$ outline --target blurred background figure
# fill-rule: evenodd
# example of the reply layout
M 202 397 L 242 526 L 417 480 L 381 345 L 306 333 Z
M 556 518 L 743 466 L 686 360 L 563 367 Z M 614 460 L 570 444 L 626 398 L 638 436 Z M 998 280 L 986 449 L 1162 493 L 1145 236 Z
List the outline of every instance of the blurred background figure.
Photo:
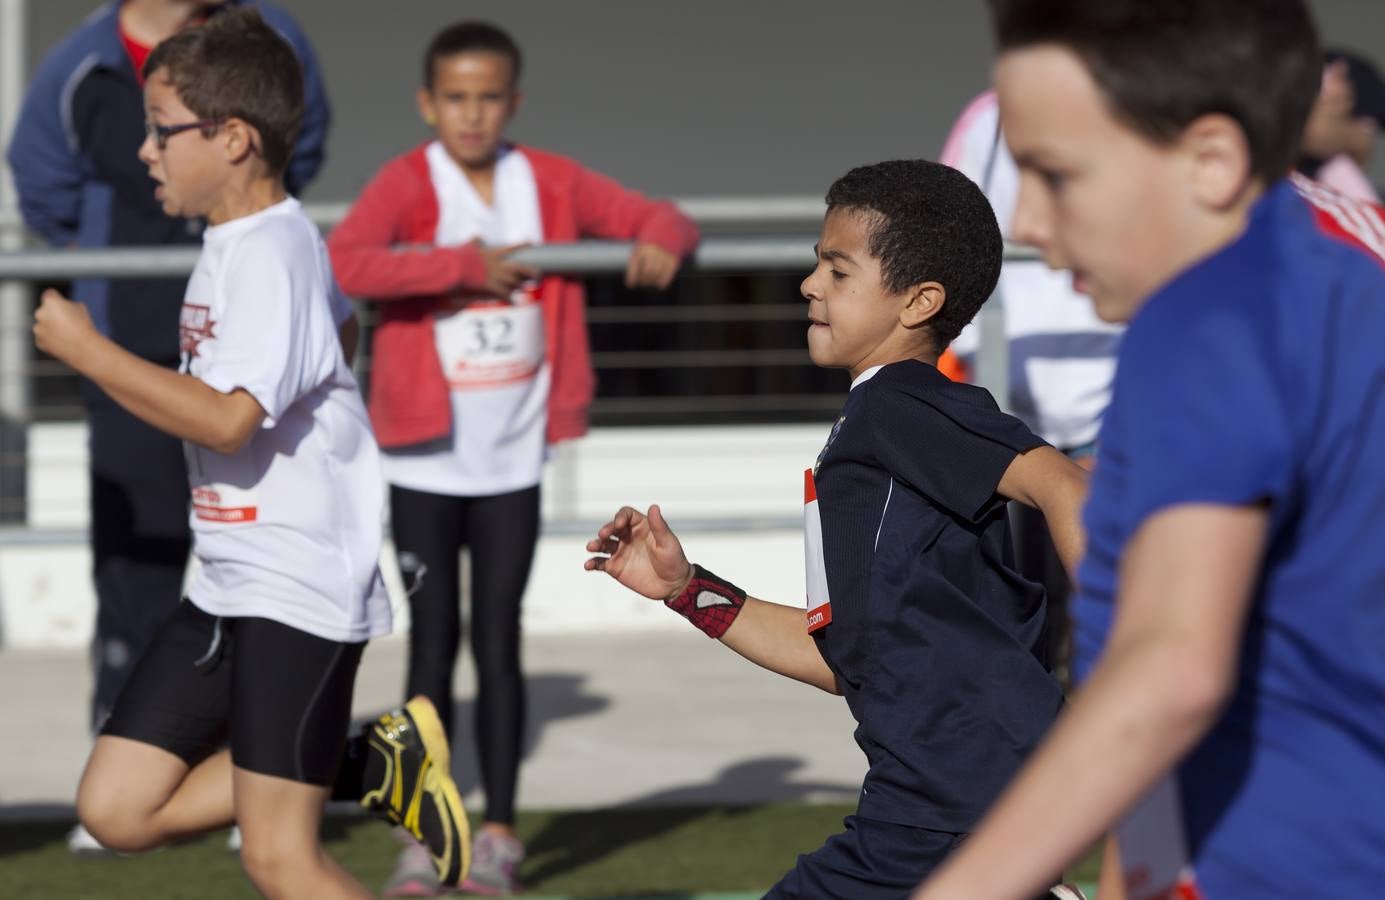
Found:
M 1008 409 L 1041 437 L 1086 468 L 1091 465 L 1102 414 L 1109 402 L 1116 350 L 1122 328 L 1098 320 L 1088 299 L 1074 290 L 1071 272 L 1049 270 L 1041 260 L 1005 262 L 997 289 L 1002 302 L 1009 355 Z M 945 142 L 940 161 L 962 171 L 982 188 L 995 212 L 1003 235 L 1008 241 L 1019 190 L 1018 171 L 1001 133 L 995 92 L 988 91 L 975 98 L 961 113 Z M 1011 504 L 1017 564 L 1024 576 L 1045 585 L 1050 601 L 1050 661 L 1063 669 L 1069 583 L 1040 513 L 1022 504 Z M 966 378 L 980 344 L 979 326 L 973 321 L 951 346 Z
M 381 319 L 373 338 L 369 408 L 390 489 L 391 525 L 411 614 L 406 696 L 427 695 L 453 734 L 453 679 L 462 630 L 459 554 L 468 549 L 472 645 L 478 692 L 474 727 L 486 804 L 464 889 L 487 895 L 518 892 L 517 870 L 526 852 L 514 829 L 517 779 L 527 704 L 521 664 L 521 606 L 540 529 L 540 480 L 551 445 L 585 435 L 595 388 L 581 280 L 541 274 L 509 257 L 524 245 L 598 238 L 635 241 L 624 280 L 628 288 L 667 289 L 698 240 L 698 229 L 674 204 L 650 200 L 564 157 L 509 142 L 505 134 L 520 105 L 521 50 L 507 33 L 485 22 L 453 23 L 437 33 L 424 54 L 418 109 L 436 138 L 384 164 L 328 241 L 337 276 L 345 292 L 380 304 Z M 431 896 L 443 891 L 425 848 L 408 840 L 384 892 L 388 896 Z
M 1325 64 L 1321 90 L 1311 112 L 1305 129 L 1301 154 L 1297 167 L 1300 172 L 1352 198 L 1380 202 L 1381 194 L 1368 177 L 1378 133 L 1385 120 L 1385 82 L 1376 66 L 1365 57 L 1348 51 L 1328 49 L 1324 54 Z
M 155 198 L 155 185 L 136 153 L 145 139 L 142 68 L 150 52 L 160 42 L 227 7 L 242 5 L 238 0 L 127 0 L 103 5 L 45 56 L 29 85 L 8 152 L 23 219 L 32 230 L 56 247 L 89 247 L 199 244 L 203 222 L 167 218 Z M 82 383 L 82 396 L 90 432 L 91 543 L 98 612 L 91 653 L 94 676 L 90 721 L 94 731 L 107 716 L 130 670 L 156 629 L 179 602 L 191 543 L 188 518 L 188 486 L 181 442 L 137 420 L 90 383 Z M 72 298 L 86 305 L 99 329 L 122 347 L 170 369 L 179 365 L 178 324 L 187 278 L 79 280 L 72 284 Z M 258 4 L 268 22 L 290 40 L 305 68 L 305 122 L 285 179 L 290 192 L 299 192 L 320 168 L 330 114 L 316 60 L 303 32 L 286 12 L 267 3 Z M 69 836 L 73 852 L 101 852 L 101 848 L 79 824 Z

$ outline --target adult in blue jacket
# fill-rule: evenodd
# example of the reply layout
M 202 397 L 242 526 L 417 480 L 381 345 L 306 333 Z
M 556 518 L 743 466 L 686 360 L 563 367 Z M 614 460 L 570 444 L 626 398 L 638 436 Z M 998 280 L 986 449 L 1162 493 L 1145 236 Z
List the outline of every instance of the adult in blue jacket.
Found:
M 148 51 L 161 41 L 242 0 L 211 3 L 188 0 L 114 0 L 97 10 L 46 55 L 32 79 L 8 152 L 24 220 L 31 229 L 56 246 L 92 247 L 197 244 L 203 222 L 168 218 L 154 198 L 155 186 L 136 154 L 145 137 L 141 68 Z M 95 682 L 91 713 L 94 729 L 105 718 L 132 666 L 156 627 L 178 604 L 190 545 L 187 480 L 181 443 L 136 420 L 90 383 L 82 384 L 90 429 L 91 533 L 98 609 L 93 651 Z M 172 368 L 179 364 L 179 317 L 187 278 L 113 280 L 80 279 L 72 284 L 73 297 L 86 305 L 100 330 L 139 356 Z M 330 112 L 314 54 L 299 26 L 282 9 L 260 2 L 262 15 L 294 45 L 305 70 L 306 106 L 303 128 L 285 178 L 291 192 L 300 191 L 321 167 Z

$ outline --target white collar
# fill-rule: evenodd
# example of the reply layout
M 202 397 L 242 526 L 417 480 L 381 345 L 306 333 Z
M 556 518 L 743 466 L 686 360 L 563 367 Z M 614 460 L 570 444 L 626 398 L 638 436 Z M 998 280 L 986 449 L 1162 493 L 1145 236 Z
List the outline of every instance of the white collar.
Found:
M 850 387 L 853 389 L 874 377 L 883 367 L 883 365 L 877 365 L 867 369 L 858 375 L 852 382 Z

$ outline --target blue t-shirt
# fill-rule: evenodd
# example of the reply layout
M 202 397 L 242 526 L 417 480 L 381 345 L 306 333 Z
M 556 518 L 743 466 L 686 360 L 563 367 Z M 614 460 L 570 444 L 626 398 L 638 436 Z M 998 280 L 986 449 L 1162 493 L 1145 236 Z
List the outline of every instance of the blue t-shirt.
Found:
M 813 634 L 826 662 L 834 671 L 858 726 L 855 737 L 870 762 L 857 813 L 862 817 L 947 832 L 968 832 L 1041 739 L 1062 705 L 1061 691 L 1044 660 L 1046 609 L 1043 588 L 1021 578 L 1014 568 L 1004 500 L 995 493 L 1002 476 L 1019 453 L 1044 444 L 1018 420 L 1002 413 L 984 389 L 952 382 L 928 364 L 904 360 L 857 379 L 816 468 L 815 481 L 831 622 Z
M 1119 560 L 1128 540 L 1151 515 L 1178 503 L 1270 504 L 1270 541 L 1242 644 L 1238 688 L 1224 715 L 1177 771 L 1183 825 L 1197 880 L 1210 900 L 1250 897 L 1364 897 L 1385 895 L 1385 266 L 1385 224 L 1378 209 L 1346 201 L 1298 178 L 1277 183 L 1257 202 L 1243 236 L 1155 293 L 1134 319 L 1125 338 L 1085 515 L 1089 546 L 1074 607 L 1076 664 L 1080 678 L 1090 671 L 1110 629 Z

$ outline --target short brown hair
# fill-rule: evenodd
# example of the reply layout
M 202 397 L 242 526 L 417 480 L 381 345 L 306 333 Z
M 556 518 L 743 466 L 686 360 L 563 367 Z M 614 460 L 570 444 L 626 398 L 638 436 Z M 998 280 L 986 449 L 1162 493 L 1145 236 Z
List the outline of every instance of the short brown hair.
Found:
M 508 33 L 496 26 L 486 22 L 474 21 L 463 21 L 448 26 L 435 35 L 425 53 L 424 60 L 424 86 L 431 90 L 434 84 L 436 64 L 442 59 L 469 52 L 489 52 L 501 55 L 509 59 L 512 65 L 511 80 L 512 87 L 518 84 L 522 66 L 522 54 L 520 48 Z
M 1219 113 L 1236 120 L 1246 136 L 1253 173 L 1270 183 L 1286 175 L 1295 162 L 1307 115 L 1321 85 L 1322 67 L 1314 23 L 1304 0 L 991 0 L 1000 52 L 1043 44 L 1065 46 L 1081 60 L 1118 117 L 1154 143 L 1167 145 L 1202 114 Z
M 263 159 L 275 175 L 282 174 L 290 160 L 301 125 L 304 106 L 303 67 L 291 46 L 263 19 L 258 10 L 247 6 L 216 13 L 204 24 L 182 32 L 156 46 L 143 68 L 146 78 L 163 69 L 184 104 L 201 119 L 240 118 L 259 131 Z

